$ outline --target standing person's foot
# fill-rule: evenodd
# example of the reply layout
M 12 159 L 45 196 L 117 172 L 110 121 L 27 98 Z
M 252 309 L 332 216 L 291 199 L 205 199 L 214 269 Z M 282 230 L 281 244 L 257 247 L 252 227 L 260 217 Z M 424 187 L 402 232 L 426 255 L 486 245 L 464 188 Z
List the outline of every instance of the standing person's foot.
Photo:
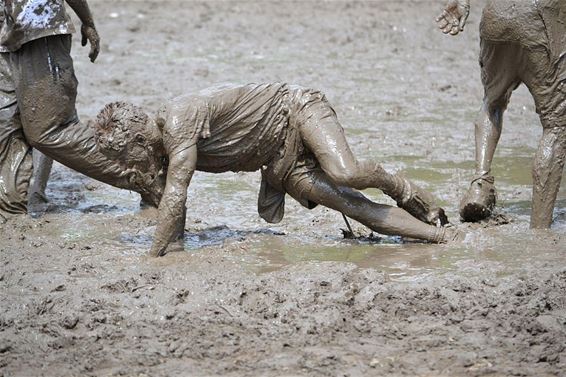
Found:
M 460 215 L 463 221 L 468 222 L 476 222 L 487 218 L 491 215 L 496 202 L 496 192 L 494 184 L 494 177 L 486 175 L 474 179 L 471 183 L 470 187 L 462 199 L 460 206 Z
M 49 201 L 46 196 L 44 192 L 33 191 L 35 192 L 30 193 L 28 200 L 28 211 L 32 216 L 35 214 L 39 214 L 46 211 L 48 206 Z

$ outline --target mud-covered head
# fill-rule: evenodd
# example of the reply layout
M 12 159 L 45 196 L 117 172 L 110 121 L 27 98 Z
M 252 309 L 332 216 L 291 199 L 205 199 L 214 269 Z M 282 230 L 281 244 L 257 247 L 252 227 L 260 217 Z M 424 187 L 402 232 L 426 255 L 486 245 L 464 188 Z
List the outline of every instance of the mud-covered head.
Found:
M 148 190 L 155 190 L 155 187 L 164 175 L 164 151 L 161 132 L 155 121 L 146 114 L 141 108 L 125 102 L 115 102 L 106 105 L 98 115 L 94 123 L 95 139 L 97 146 L 101 153 L 110 158 L 119 162 L 124 169 L 139 186 Z
M 149 158 L 155 157 L 150 153 L 162 155 L 162 139 L 160 131 L 155 123 L 141 108 L 125 102 L 115 102 L 106 105 L 96 118 L 95 127 L 95 138 L 99 148 L 102 153 L 111 158 L 120 160 L 128 165 L 139 162 L 145 161 Z

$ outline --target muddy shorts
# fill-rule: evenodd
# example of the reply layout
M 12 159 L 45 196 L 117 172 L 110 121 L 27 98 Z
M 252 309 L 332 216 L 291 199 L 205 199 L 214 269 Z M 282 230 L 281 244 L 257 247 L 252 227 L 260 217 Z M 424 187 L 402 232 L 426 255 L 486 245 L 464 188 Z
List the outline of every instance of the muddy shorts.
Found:
M 482 81 L 488 103 L 506 106 L 513 90 L 523 82 L 528 87 L 533 97 L 544 128 L 566 127 L 566 26 L 560 17 L 566 17 L 566 6 L 556 0 L 543 0 L 536 2 L 528 2 L 516 0 L 491 0 L 484 9 L 480 27 L 480 62 Z
M 313 172 L 322 171 L 319 163 L 314 155 L 304 146 L 301 136 L 301 127 L 315 124 L 319 127 L 329 127 L 342 128 L 338 121 L 335 111 L 322 93 L 318 91 L 304 88 L 291 87 L 288 100 L 289 114 L 289 124 L 287 130 L 286 139 L 280 156 L 262 170 L 262 181 L 258 203 L 258 210 L 261 217 L 267 221 L 273 223 L 279 222 L 284 216 L 285 193 L 292 192 L 294 197 L 300 204 L 309 209 L 315 208 L 318 204 L 308 200 L 308 194 L 316 183 L 316 176 Z
M 27 208 L 27 192 L 32 173 L 32 164 L 31 149 L 24 137 L 17 108 L 15 89 L 12 74 L 8 60 L 8 54 L 0 53 L 0 217 L 11 214 L 25 213 Z

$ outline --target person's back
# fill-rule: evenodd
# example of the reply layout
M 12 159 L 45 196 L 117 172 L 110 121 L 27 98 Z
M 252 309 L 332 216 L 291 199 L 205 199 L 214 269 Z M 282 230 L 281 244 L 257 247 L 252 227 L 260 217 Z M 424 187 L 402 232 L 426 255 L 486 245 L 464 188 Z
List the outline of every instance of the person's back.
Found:
M 271 83 L 267 84 L 227 85 L 216 86 L 194 94 L 188 94 L 173 99 L 159 111 L 158 121 L 163 123 L 164 143 L 166 148 L 170 148 L 179 143 L 197 143 L 198 149 L 197 168 L 202 171 L 214 172 L 237 171 L 255 171 L 267 164 L 284 142 L 288 118 L 288 105 L 286 100 L 289 92 L 287 85 L 280 83 Z M 167 117 L 176 119 L 164 119 Z

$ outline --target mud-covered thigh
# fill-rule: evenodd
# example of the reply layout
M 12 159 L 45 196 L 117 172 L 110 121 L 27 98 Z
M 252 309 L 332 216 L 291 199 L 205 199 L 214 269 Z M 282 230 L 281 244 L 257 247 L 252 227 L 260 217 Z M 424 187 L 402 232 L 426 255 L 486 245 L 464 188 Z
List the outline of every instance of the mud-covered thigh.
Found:
M 524 62 L 524 52 L 520 45 L 512 43 L 506 43 L 494 42 L 482 39 L 480 43 L 480 53 L 479 62 L 481 70 L 481 78 L 485 93 L 485 97 L 488 102 L 495 105 L 500 104 L 505 106 L 509 100 L 512 91 L 518 87 L 522 81 L 520 76 L 521 66 Z
M 566 46 L 564 46 L 564 53 L 558 57 L 554 57 L 545 50 L 541 49 L 531 50 L 525 52 L 525 62 L 523 71 L 521 73 L 522 80 L 526 85 L 533 96 L 537 110 L 540 116 L 542 124 L 544 128 L 566 128 Z
M 70 55 L 71 47 L 71 35 L 60 35 L 42 38 L 25 44 L 21 49 L 11 55 L 16 85 L 16 92 L 21 114 L 22 124 L 27 138 L 36 141 L 42 139 L 53 127 L 69 123 L 77 120 L 75 105 L 78 83 L 74 73 L 73 62 Z
M 335 112 L 324 96 L 320 93 L 320 97 L 315 99 L 306 107 L 299 112 L 296 120 L 302 141 L 311 153 L 315 156 L 323 170 L 330 175 L 336 175 L 344 171 L 351 171 L 355 169 L 356 165 L 356 160 L 349 146 L 344 134 L 344 130 L 338 120 Z

